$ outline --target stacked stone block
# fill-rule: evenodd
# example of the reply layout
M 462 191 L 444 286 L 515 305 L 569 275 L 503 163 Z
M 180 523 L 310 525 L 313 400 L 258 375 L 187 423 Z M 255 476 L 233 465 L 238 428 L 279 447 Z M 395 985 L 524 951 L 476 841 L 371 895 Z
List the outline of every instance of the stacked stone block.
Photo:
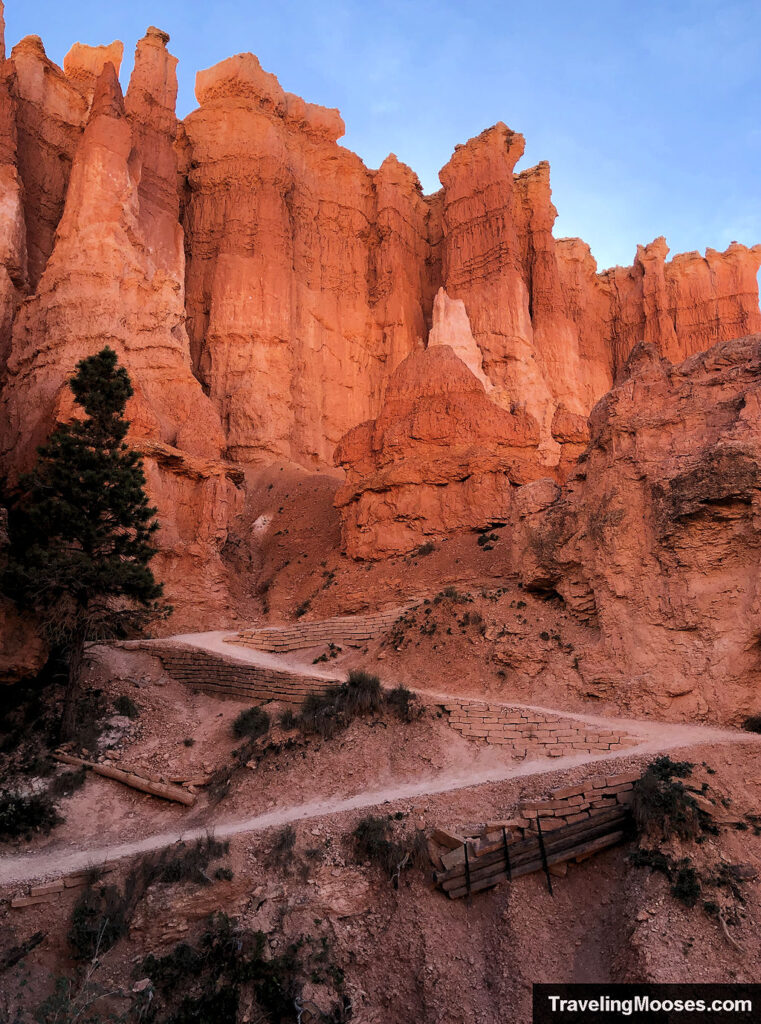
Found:
M 278 701 L 296 706 L 300 705 L 308 694 L 323 691 L 340 681 L 257 665 L 175 643 L 162 644 L 156 641 L 127 642 L 124 647 L 146 650 L 160 659 L 165 670 L 171 677 L 197 690 L 217 696 L 262 703 Z
M 270 627 L 240 631 L 235 637 L 226 638 L 226 642 L 238 644 L 273 653 L 286 653 L 291 651 L 316 647 L 333 643 L 337 645 L 359 646 L 375 638 L 391 627 L 410 606 L 375 613 L 335 618 L 317 621 L 302 621 L 281 627 Z
M 449 724 L 467 738 L 509 748 L 514 756 L 524 758 L 530 755 L 557 757 L 568 756 L 580 753 L 604 753 L 637 745 L 638 739 L 623 732 L 540 712 L 479 701 L 457 700 L 442 705 L 448 716 Z

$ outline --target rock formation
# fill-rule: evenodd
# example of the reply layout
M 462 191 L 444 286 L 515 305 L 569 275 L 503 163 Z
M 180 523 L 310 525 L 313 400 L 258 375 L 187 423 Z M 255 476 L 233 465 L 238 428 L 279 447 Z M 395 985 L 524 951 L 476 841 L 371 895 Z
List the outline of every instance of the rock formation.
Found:
M 244 463 L 288 458 L 308 466 L 329 466 L 335 445 L 345 431 L 376 412 L 388 374 L 426 333 L 425 312 L 432 299 L 428 226 L 430 208 L 413 173 L 390 156 L 376 173 L 366 169 L 358 157 L 335 143 L 345 130 L 339 113 L 309 104 L 283 91 L 274 76 L 262 71 L 254 55 L 244 53 L 197 75 L 196 93 L 201 106 L 184 121 L 183 151 L 188 170 L 184 222 L 188 255 L 187 300 L 191 346 L 197 369 L 222 417 L 231 456 Z
M 438 345 L 408 356 L 390 378 L 379 419 L 358 425 L 344 437 L 336 452 L 336 460 L 347 469 L 347 480 L 335 498 L 342 512 L 344 547 L 352 557 L 373 559 L 411 549 L 419 544 L 465 528 L 506 521 L 510 515 L 513 484 L 524 483 L 544 473 L 535 456 L 540 433 L 536 421 L 523 410 L 511 414 L 488 399 L 483 385 L 448 345 Z
M 3 464 L 11 477 L 28 466 L 36 445 L 46 437 L 55 421 L 74 411 L 66 381 L 78 359 L 99 350 L 106 342 L 116 349 L 133 380 L 135 395 L 128 406 L 132 442 L 145 453 L 149 487 L 163 526 L 156 568 L 172 594 L 180 594 L 186 607 L 198 603 L 198 613 L 226 606 L 218 551 L 239 493 L 234 482 L 241 474 L 220 461 L 224 440 L 218 416 L 192 373 L 184 324 L 184 254 L 176 201 L 176 164 L 166 126 L 174 116 L 174 63 L 154 29 L 139 45 L 126 108 L 113 64 L 107 61 L 100 72 L 84 132 L 72 165 L 64 212 L 56 229 L 55 243 L 34 293 L 25 300 L 16 318 L 0 407 Z
M 500 123 L 458 147 L 441 174 L 442 190 L 425 197 L 414 172 L 390 155 L 376 171 L 337 143 L 344 130 L 340 114 L 288 94 L 251 54 L 240 54 L 197 74 L 198 108 L 179 124 L 175 116 L 176 75 L 165 32 L 151 27 L 139 44 L 126 100 L 117 81 L 123 45 L 73 46 L 60 69 L 49 60 L 37 35 L 19 41 L 0 71 L 0 471 L 11 479 L 32 460 L 34 447 L 70 408 L 65 382 L 78 359 L 107 343 L 114 346 L 135 380 L 132 439 L 145 452 L 147 477 L 162 520 L 160 569 L 178 606 L 226 609 L 230 602 L 220 551 L 242 498 L 243 467 L 283 461 L 330 472 L 335 447 L 349 477 L 339 496 L 348 551 L 394 550 L 446 532 L 505 518 L 515 484 L 540 475 L 563 481 L 589 440 L 588 413 L 614 382 L 635 343 L 645 339 L 672 361 L 761 328 L 756 277 L 761 251 L 733 243 L 725 253 L 687 254 L 667 262 L 663 239 L 639 249 L 633 267 L 598 272 L 588 247 L 578 239 L 555 239 L 548 163 L 515 173 L 523 138 Z M 418 493 L 424 514 L 408 515 Z
M 705 715 L 708 709 L 717 720 L 736 720 L 755 708 L 760 661 L 761 595 L 759 571 L 761 491 L 761 333 L 720 344 L 675 366 L 660 357 L 653 343 L 636 347 L 623 371 L 623 379 L 595 406 L 590 419 L 592 435 L 588 450 L 563 489 L 545 480 L 515 490 L 511 527 L 511 558 L 529 588 L 559 595 L 577 618 L 598 627 L 605 660 L 596 652 L 582 652 L 580 667 L 589 695 L 612 698 L 622 685 L 640 695 L 646 706 L 660 705 L 682 715 Z

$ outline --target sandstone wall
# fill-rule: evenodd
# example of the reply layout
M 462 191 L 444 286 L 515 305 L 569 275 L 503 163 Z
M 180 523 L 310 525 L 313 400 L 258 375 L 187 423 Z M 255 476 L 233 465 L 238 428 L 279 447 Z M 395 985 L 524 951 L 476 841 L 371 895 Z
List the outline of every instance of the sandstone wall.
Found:
M 591 415 L 592 438 L 588 451 L 562 489 L 544 480 L 516 490 L 510 534 L 511 560 L 528 588 L 560 596 L 577 619 L 592 626 L 601 643 L 581 654 L 578 667 L 588 695 L 603 700 L 625 690 L 630 707 L 656 708 L 683 717 L 736 721 L 756 710 L 761 602 L 759 569 L 761 490 L 759 432 L 761 417 L 761 334 L 719 344 L 675 366 L 661 358 L 653 345 L 641 345 L 632 353 L 619 383 L 597 405 Z
M 151 496 L 161 510 L 160 567 L 177 607 L 194 610 L 195 621 L 228 608 L 229 596 L 221 550 L 243 499 L 241 466 L 283 460 L 329 470 L 336 446 L 348 480 L 339 497 L 347 549 L 355 556 L 409 549 L 424 537 L 506 518 L 514 484 L 549 475 L 562 481 L 589 441 L 588 414 L 619 374 L 633 345 L 644 338 L 673 360 L 761 327 L 756 276 L 761 250 L 732 244 L 726 253 L 686 254 L 667 263 L 663 239 L 639 250 L 633 266 L 599 273 L 587 246 L 577 239 L 555 239 L 548 164 L 515 173 L 524 139 L 501 123 L 457 148 L 441 174 L 442 190 L 425 197 L 413 172 L 390 155 L 376 171 L 338 143 L 344 128 L 339 114 L 292 96 L 245 52 L 197 74 L 198 108 L 179 124 L 175 116 L 176 76 L 165 33 L 152 27 L 140 42 L 126 99 L 117 80 L 123 45 L 74 46 L 60 69 L 48 59 L 38 36 L 20 41 L 0 69 L 0 470 L 13 480 L 57 419 L 72 412 L 65 383 L 78 359 L 108 343 L 114 346 L 135 380 L 132 439 L 144 452 Z
M 335 143 L 345 130 L 338 111 L 317 107 L 283 91 L 274 76 L 263 72 L 254 56 L 246 53 L 198 74 L 196 92 L 200 107 L 184 121 L 183 153 L 188 171 L 183 219 L 188 256 L 187 301 L 191 346 L 199 374 L 222 417 L 232 457 L 245 463 L 285 457 L 311 467 L 330 465 L 334 446 L 349 428 L 375 414 L 388 374 L 427 333 L 426 320 L 432 300 L 430 222 L 433 211 L 414 174 L 391 155 L 376 172 L 369 171 L 357 156 Z
M 150 495 L 159 508 L 161 553 L 156 566 L 180 612 L 174 625 L 191 624 L 228 605 L 219 553 L 229 521 L 239 506 L 241 473 L 222 459 L 225 441 L 217 413 L 193 374 L 184 322 L 184 252 L 176 189 L 177 175 L 171 128 L 174 123 L 175 62 L 166 51 L 164 35 L 152 29 L 138 45 L 126 106 L 109 50 L 89 55 L 99 74 L 90 100 L 81 74 L 72 86 L 58 68 L 51 72 L 39 51 L 20 43 L 24 60 L 57 89 L 54 98 L 79 96 L 87 117 L 66 184 L 64 211 L 55 225 L 52 251 L 46 241 L 52 220 L 29 223 L 30 271 L 27 292 L 14 321 L 0 403 L 0 460 L 11 480 L 30 465 L 36 445 L 43 441 L 57 419 L 69 417 L 75 409 L 66 382 L 79 359 L 111 344 L 128 370 L 136 392 L 127 409 L 132 425 L 130 439 L 145 455 Z M 47 124 L 49 95 L 43 88 L 41 121 Z M 54 111 L 71 125 L 71 110 L 58 104 Z M 70 63 L 74 71 L 84 62 Z M 46 149 L 40 163 L 43 173 Z

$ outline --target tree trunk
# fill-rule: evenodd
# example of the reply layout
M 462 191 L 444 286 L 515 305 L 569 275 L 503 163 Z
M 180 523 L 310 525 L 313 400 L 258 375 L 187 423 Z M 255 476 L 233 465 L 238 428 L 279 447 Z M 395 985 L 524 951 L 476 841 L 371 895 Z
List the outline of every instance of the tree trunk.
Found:
M 69 654 L 68 671 L 68 678 L 65 692 L 63 712 L 61 727 L 61 740 L 65 742 L 72 739 L 76 724 L 76 705 L 80 687 L 82 665 L 84 658 L 85 637 L 83 632 L 78 632 L 73 639 Z

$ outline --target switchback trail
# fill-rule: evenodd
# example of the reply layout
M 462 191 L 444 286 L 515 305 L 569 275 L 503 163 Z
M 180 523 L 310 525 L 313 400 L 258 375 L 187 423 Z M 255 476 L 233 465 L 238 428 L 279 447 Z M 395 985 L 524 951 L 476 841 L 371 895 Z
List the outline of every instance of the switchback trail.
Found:
M 256 832 L 300 821 L 331 816 L 403 800 L 435 795 L 512 779 L 543 775 L 583 765 L 653 754 L 703 743 L 761 743 L 761 736 L 737 731 L 697 726 L 687 726 L 627 719 L 610 719 L 565 712 L 560 709 L 542 708 L 536 709 L 596 723 L 625 723 L 629 733 L 642 736 L 642 743 L 626 750 L 594 755 L 584 754 L 555 758 L 543 758 L 493 767 L 440 773 L 434 776 L 420 777 L 382 789 L 366 790 L 344 798 L 318 799 L 273 810 L 267 813 L 235 819 L 220 818 L 191 829 L 159 833 L 132 842 L 73 849 L 69 846 L 37 853 L 5 857 L 0 863 L 0 885 L 5 886 L 52 876 L 57 877 L 82 871 L 100 864 L 161 849 L 180 841 L 195 841 L 211 832 L 220 839 Z M 425 694 L 430 697 L 449 699 L 443 695 Z

